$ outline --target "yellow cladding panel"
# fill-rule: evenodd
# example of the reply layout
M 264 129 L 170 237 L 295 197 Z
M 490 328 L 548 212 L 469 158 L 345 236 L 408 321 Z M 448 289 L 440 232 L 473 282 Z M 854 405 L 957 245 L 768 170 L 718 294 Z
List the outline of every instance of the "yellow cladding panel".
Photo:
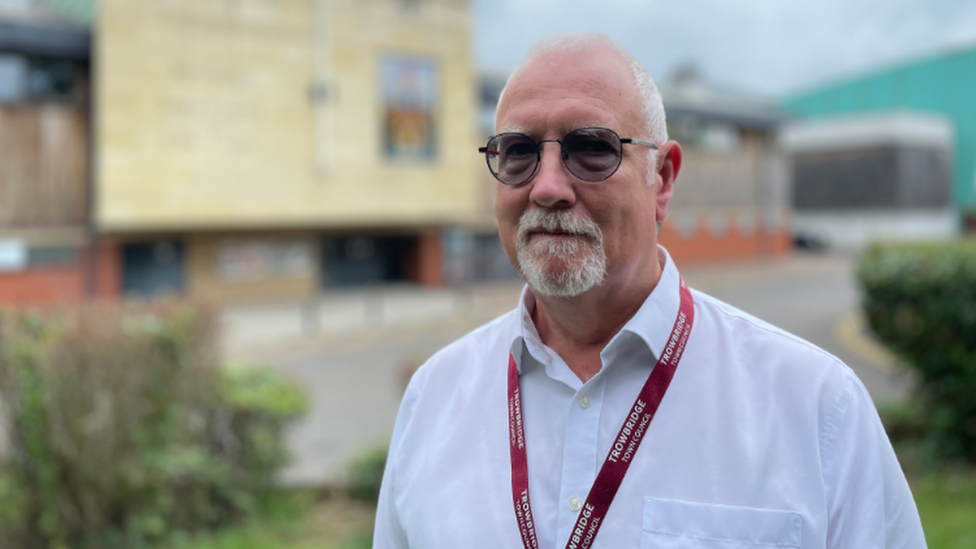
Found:
M 186 263 L 190 282 L 189 291 L 193 295 L 215 303 L 223 303 L 235 301 L 259 301 L 263 299 L 304 298 L 314 295 L 318 288 L 317 241 L 311 234 L 288 234 L 272 236 L 265 234 L 235 233 L 231 235 L 200 235 L 189 238 Z M 299 266 L 286 272 L 266 272 L 268 265 L 253 261 L 256 257 L 266 259 L 262 251 L 282 250 L 298 245 L 309 257 L 302 257 Z M 234 267 L 234 248 L 252 246 L 248 256 L 250 272 L 242 272 Z
M 234 0 L 102 0 L 96 46 L 99 82 L 97 87 L 98 221 L 104 230 L 131 230 L 305 226 L 428 225 L 466 221 L 479 211 L 475 82 L 469 49 L 468 3 L 457 0 Z M 389 153 L 390 134 L 401 153 Z M 402 75 L 389 67 L 411 69 Z

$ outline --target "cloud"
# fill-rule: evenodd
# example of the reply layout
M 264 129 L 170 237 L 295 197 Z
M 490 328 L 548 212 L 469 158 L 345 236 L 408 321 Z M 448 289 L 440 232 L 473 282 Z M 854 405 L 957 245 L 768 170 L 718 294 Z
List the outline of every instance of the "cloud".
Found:
M 606 33 L 632 52 L 661 81 L 679 64 L 695 63 L 709 79 L 720 85 L 766 95 L 778 95 L 938 52 L 963 44 L 976 45 L 976 4 L 968 0 L 863 0 L 856 2 L 837 0 L 801 3 L 770 0 L 687 0 L 680 2 L 621 0 L 588 1 L 580 0 L 475 0 L 476 61 L 481 69 L 508 72 L 518 65 L 528 48 L 541 37 L 559 33 L 593 31 Z

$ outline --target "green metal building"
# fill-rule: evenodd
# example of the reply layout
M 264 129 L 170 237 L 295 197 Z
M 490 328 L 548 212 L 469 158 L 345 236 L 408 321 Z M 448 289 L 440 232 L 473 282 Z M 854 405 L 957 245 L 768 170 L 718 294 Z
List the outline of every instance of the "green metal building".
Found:
M 798 94 L 783 101 L 782 106 L 789 113 L 803 118 L 818 119 L 842 116 L 901 111 L 939 114 L 950 119 L 954 126 L 955 138 L 952 165 L 952 206 L 960 213 L 976 214 L 976 44 L 937 56 L 912 62 Z

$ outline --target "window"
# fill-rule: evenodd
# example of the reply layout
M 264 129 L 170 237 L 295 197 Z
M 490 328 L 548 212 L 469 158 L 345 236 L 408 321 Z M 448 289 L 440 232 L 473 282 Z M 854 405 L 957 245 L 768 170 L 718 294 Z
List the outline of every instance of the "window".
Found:
M 391 160 L 428 162 L 433 160 L 436 152 L 436 124 L 435 111 L 437 103 L 437 72 L 434 64 L 429 58 L 391 55 L 382 59 L 381 69 L 383 121 L 383 146 L 386 157 Z
M 73 99 L 78 91 L 84 74 L 82 66 L 71 60 L 32 57 L 14 54 L 0 54 L 0 104 L 34 101 L 64 101 Z

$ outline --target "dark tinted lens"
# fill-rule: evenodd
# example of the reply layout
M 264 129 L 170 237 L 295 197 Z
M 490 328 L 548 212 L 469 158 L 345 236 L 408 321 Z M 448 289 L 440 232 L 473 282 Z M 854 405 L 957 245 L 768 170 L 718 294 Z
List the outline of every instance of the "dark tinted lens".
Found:
M 619 137 L 611 130 L 599 128 L 581 128 L 568 134 L 563 141 L 563 150 L 566 155 L 565 161 L 568 169 L 579 178 L 588 181 L 599 181 L 607 178 L 614 173 L 621 163 L 621 153 L 622 147 Z
M 501 182 L 509 184 L 519 184 L 529 179 L 535 171 L 538 160 L 538 145 L 530 138 L 522 134 L 509 133 L 498 135 L 490 140 L 487 147 L 488 164 L 491 171 Z

